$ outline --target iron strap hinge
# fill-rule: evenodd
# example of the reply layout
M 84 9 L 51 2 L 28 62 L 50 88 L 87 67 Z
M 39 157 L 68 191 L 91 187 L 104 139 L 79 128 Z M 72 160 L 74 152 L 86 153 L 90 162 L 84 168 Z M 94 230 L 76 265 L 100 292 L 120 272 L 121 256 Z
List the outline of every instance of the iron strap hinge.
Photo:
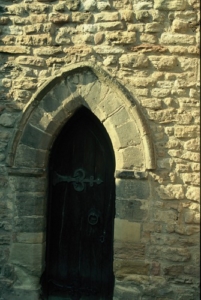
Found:
M 61 175 L 55 172 L 53 174 L 53 185 L 55 185 L 60 182 L 66 182 L 71 183 L 72 181 L 73 186 L 76 191 L 83 191 L 86 183 L 89 183 L 90 187 L 91 187 L 95 184 L 93 183 L 100 184 L 104 181 L 99 178 L 95 179 L 94 180 L 94 176 L 90 176 L 89 178 L 85 178 L 86 173 L 85 172 L 83 169 L 80 168 L 76 170 L 75 171 L 72 178 L 72 176 L 69 176 Z

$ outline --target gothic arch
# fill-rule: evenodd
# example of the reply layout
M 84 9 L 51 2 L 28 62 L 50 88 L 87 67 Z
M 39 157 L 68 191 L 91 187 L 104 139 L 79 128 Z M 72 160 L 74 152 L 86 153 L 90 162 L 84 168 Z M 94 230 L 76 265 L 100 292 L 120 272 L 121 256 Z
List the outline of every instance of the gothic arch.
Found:
M 92 111 L 104 125 L 111 139 L 115 154 L 117 169 L 127 169 L 139 171 L 143 171 L 155 168 L 155 159 L 154 150 L 148 128 L 144 119 L 139 110 L 135 101 L 124 87 L 112 78 L 102 69 L 91 63 L 78 63 L 70 66 L 62 70 L 60 74 L 50 79 L 39 88 L 25 108 L 16 133 L 10 146 L 8 161 L 8 165 L 13 169 L 25 168 L 26 169 L 45 169 L 47 164 L 50 150 L 58 133 L 76 109 L 83 105 Z

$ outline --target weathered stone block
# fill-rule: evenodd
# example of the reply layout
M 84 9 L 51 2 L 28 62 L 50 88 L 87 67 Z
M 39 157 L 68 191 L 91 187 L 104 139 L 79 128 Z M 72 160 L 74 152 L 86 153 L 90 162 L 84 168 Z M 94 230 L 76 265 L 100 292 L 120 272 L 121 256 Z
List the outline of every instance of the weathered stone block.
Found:
M 161 43 L 164 44 L 169 44 L 169 45 L 173 44 L 178 45 L 178 44 L 183 45 L 190 45 L 195 44 L 195 38 L 196 37 L 185 34 L 169 33 L 163 33 L 161 36 Z
M 115 277 L 118 279 L 118 278 L 122 278 L 122 279 L 128 275 L 131 274 L 148 275 L 149 273 L 149 264 L 144 262 L 128 260 L 123 260 L 115 259 L 113 265 Z
M 186 195 L 187 199 L 197 201 L 195 202 L 200 202 L 200 188 L 198 187 L 188 186 L 187 189 Z
M 125 219 L 129 221 L 135 222 L 142 221 L 143 219 L 146 215 L 146 211 L 143 207 L 143 203 L 140 201 L 135 200 L 131 201 L 121 200 L 116 200 L 116 217 L 121 219 Z
M 41 275 L 42 268 L 43 264 L 44 250 L 44 246 L 40 244 L 31 244 L 13 243 L 12 245 L 10 257 L 12 263 L 26 269 L 27 271 L 32 273 L 32 275 L 39 276 Z
M 133 168 L 140 170 L 140 169 L 144 169 L 144 155 L 141 144 L 138 146 L 133 146 L 126 148 L 122 150 L 121 151 L 123 158 L 123 164 L 122 168 L 127 169 L 135 169 Z
M 122 44 L 132 44 L 136 42 L 136 34 L 133 32 L 124 32 L 119 31 L 115 32 L 107 32 L 106 35 L 106 39 L 110 42 L 115 45 Z
M 27 167 L 32 167 L 36 168 L 38 167 L 42 168 L 45 167 L 46 156 L 47 154 L 45 151 L 41 150 L 35 149 L 26 145 L 21 144 L 18 148 L 18 150 L 15 157 L 15 164 L 16 166 Z
M 142 33 L 140 36 L 140 41 L 143 43 L 154 44 L 158 42 L 158 40 L 157 36 L 153 35 L 155 34 Z
M 45 231 L 46 225 L 46 221 L 44 217 L 38 216 L 28 216 L 26 217 L 15 217 L 14 220 L 15 232 L 37 232 L 41 232 Z
M 77 23 L 89 23 L 92 19 L 92 14 L 88 12 L 87 13 L 77 12 L 73 12 L 71 16 L 72 22 Z
M 121 20 L 125 20 L 124 21 L 132 23 L 134 19 L 134 12 L 131 10 L 122 10 L 121 12 L 120 10 Z
M 114 258 L 117 259 L 124 259 L 135 260 L 139 259 L 140 260 L 144 260 L 145 258 L 145 245 L 141 243 L 126 242 L 124 241 L 115 240 L 114 245 Z
M 30 54 L 31 50 L 30 47 L 20 46 L 0 46 L 0 52 L 14 54 Z
M 184 193 L 183 186 L 181 184 L 177 184 L 173 185 L 174 184 L 169 184 L 166 186 L 162 185 L 157 188 L 156 189 L 158 193 L 162 200 L 163 199 L 183 199 L 184 197 Z
M 17 193 L 16 195 L 16 199 L 15 203 L 16 205 L 16 209 L 18 216 L 33 216 L 39 215 L 37 216 L 42 216 L 45 214 L 45 210 L 44 195 L 39 193 Z
M 131 200 L 142 199 L 147 200 L 149 197 L 150 190 L 149 189 L 149 185 L 147 181 L 140 180 L 122 179 L 116 179 L 116 195 L 117 199 L 121 200 Z
M 24 65 L 31 65 L 35 66 L 42 67 L 46 66 L 46 62 L 45 59 L 33 56 L 20 56 L 16 59 L 16 63 Z
M 164 0 L 166 1 L 162 0 L 154 0 L 154 8 L 160 10 L 174 10 L 172 11 L 177 10 L 175 11 L 180 10 L 184 10 L 186 6 L 186 0 Z
M 135 146 L 140 144 L 141 143 L 141 139 L 140 134 L 138 131 L 134 122 L 127 122 L 127 123 L 123 125 L 116 128 L 117 136 L 118 134 L 119 141 L 121 145 L 121 147 Z
M 66 14 L 56 13 L 52 13 L 50 16 L 50 21 L 55 24 L 63 24 L 68 23 L 70 19 L 70 15 Z
M 33 233 L 27 232 L 19 232 L 15 234 L 13 239 L 15 243 L 30 244 L 41 244 L 45 242 L 45 233 L 41 232 L 36 232 L 38 233 L 32 232 Z
M 195 125 L 190 125 L 192 126 L 175 126 L 175 137 L 179 138 L 188 137 L 193 138 L 198 136 L 199 132 L 199 127 Z
M 116 241 L 120 241 L 137 243 L 140 242 L 140 236 L 141 224 L 139 223 L 134 222 L 130 222 L 126 220 L 118 219 L 120 218 L 115 218 L 114 235 L 115 242 Z
M 44 192 L 46 188 L 46 180 L 45 178 L 41 178 L 22 176 L 13 176 L 9 179 L 10 181 L 10 185 L 12 189 L 12 190 L 22 192 Z
M 37 128 L 28 124 L 30 125 L 27 125 L 21 140 L 23 144 L 36 149 L 46 150 L 52 138 L 51 136 Z
M 149 60 L 146 55 L 142 54 L 124 54 L 120 57 L 119 62 L 122 68 L 126 67 L 135 68 L 141 68 L 148 67 L 149 63 Z
M 102 13 L 98 13 L 94 15 L 94 18 L 95 22 L 112 22 L 117 21 L 119 20 L 119 16 L 118 12 L 100 12 Z

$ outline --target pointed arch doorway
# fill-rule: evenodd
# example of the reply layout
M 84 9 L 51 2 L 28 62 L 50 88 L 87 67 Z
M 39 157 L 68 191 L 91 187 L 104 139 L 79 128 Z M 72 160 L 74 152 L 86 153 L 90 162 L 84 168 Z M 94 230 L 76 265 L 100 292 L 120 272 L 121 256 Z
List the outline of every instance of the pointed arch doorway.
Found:
M 109 137 L 103 125 L 91 111 L 84 107 L 77 110 L 63 128 L 55 142 L 52 149 L 49 164 L 49 193 L 47 217 L 47 237 L 46 260 L 46 268 L 43 275 L 42 286 L 46 299 L 54 300 L 61 299 L 103 299 L 112 299 L 114 283 L 113 266 L 113 242 L 115 199 L 115 189 L 114 178 L 115 162 L 113 148 Z

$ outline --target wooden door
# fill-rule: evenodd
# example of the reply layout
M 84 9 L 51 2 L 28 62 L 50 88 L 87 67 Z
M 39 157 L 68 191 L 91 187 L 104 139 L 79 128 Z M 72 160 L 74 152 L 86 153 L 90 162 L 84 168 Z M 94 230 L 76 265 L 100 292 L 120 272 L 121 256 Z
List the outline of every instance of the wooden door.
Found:
M 114 281 L 113 270 L 113 233 L 115 192 L 114 183 L 114 170 L 115 166 L 113 149 L 107 133 L 104 127 L 100 122 L 90 111 L 83 107 L 77 111 L 64 127 L 62 131 L 57 139 L 51 152 L 50 163 L 49 195 L 48 212 L 47 240 L 46 269 L 43 278 L 43 287 L 46 291 L 47 299 L 112 299 Z

